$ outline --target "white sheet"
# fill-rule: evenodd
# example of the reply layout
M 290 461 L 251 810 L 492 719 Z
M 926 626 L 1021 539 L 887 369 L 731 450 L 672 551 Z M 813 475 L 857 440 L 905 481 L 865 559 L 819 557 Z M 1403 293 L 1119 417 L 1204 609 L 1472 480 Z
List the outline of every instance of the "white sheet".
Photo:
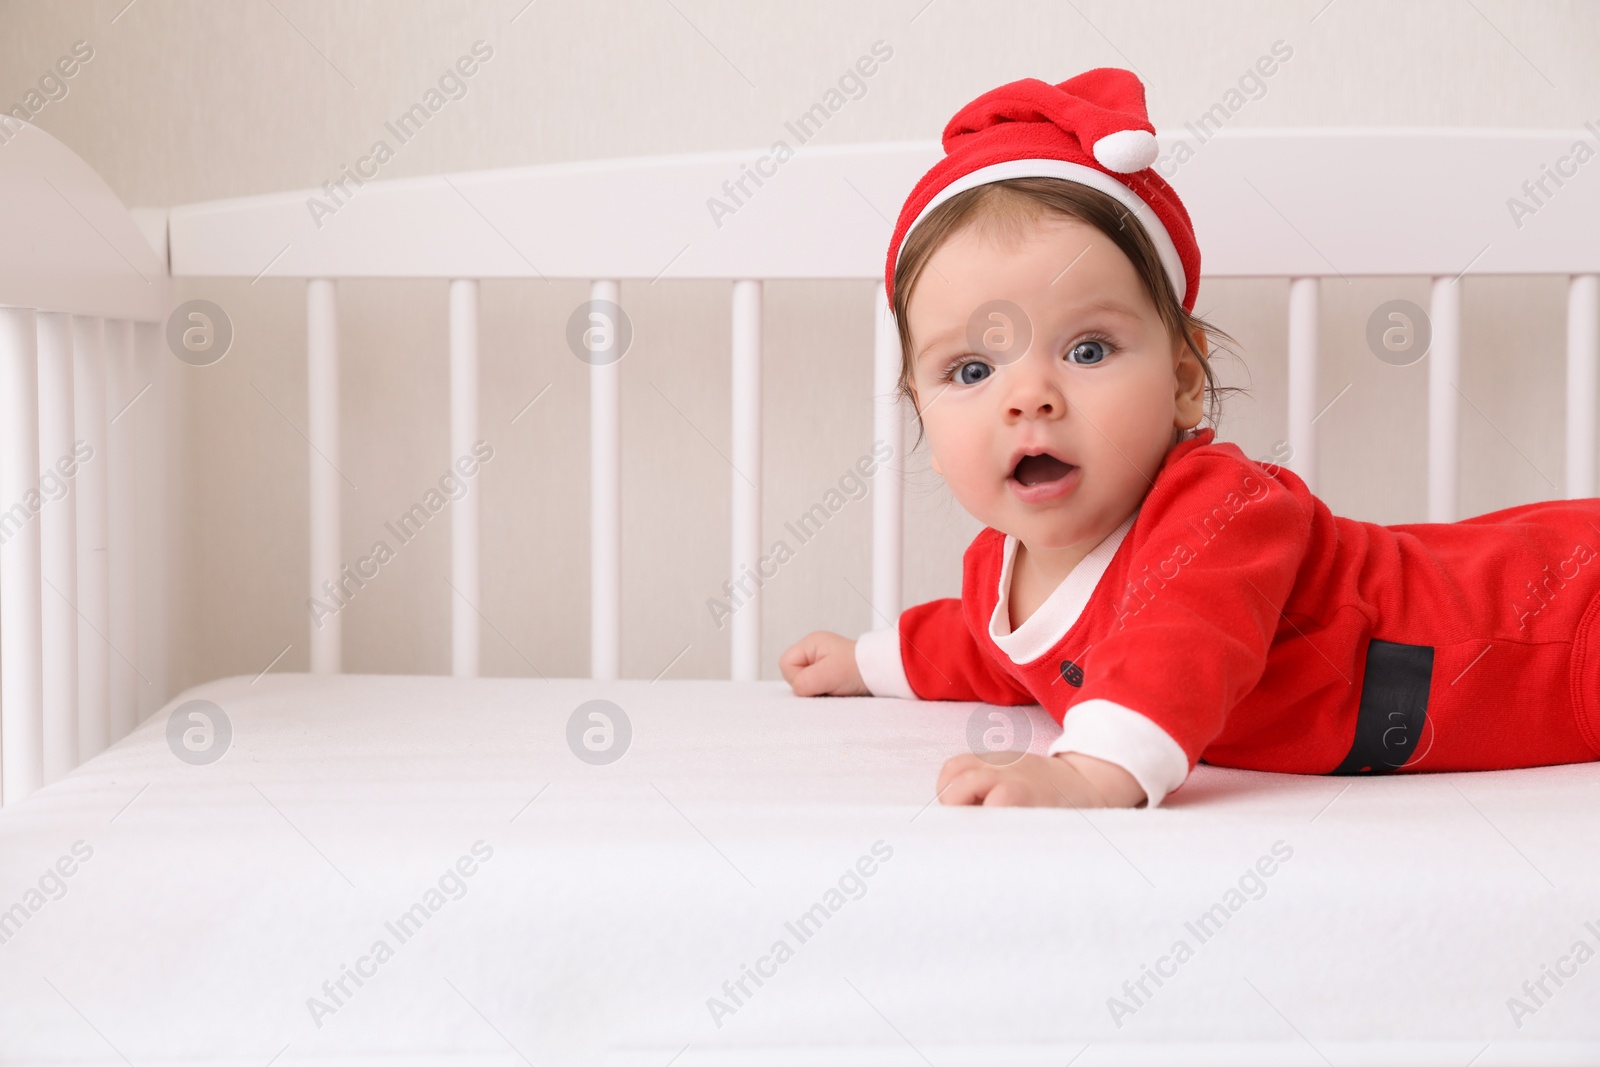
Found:
M 0 910 L 12 907 L 79 841 L 93 853 L 0 947 L 0 1063 L 88 1063 L 669 1063 L 1152 1064 L 1600 1063 L 1600 958 L 1584 960 L 1540 1007 L 1522 989 L 1581 942 L 1600 949 L 1600 764 L 1490 773 L 1352 779 L 1271 775 L 1203 767 L 1157 811 L 996 810 L 927 806 L 941 761 L 963 750 L 971 705 L 866 699 L 798 700 L 780 683 L 461 680 L 433 677 L 273 675 L 219 680 L 186 693 L 112 749 L 0 816 Z M 575 707 L 595 697 L 614 700 L 632 720 L 631 748 L 616 764 L 591 767 L 568 749 L 565 726 Z M 170 709 L 197 696 L 222 706 L 234 730 L 226 755 L 208 766 L 180 762 L 165 739 Z M 386 928 L 480 840 L 494 852 L 403 944 Z M 880 841 L 893 853 L 803 942 L 787 928 Z M 319 1025 L 307 1001 L 382 938 L 394 953 Z M 707 1003 L 782 938 L 794 952 L 718 1026 Z M 1107 1002 L 1182 939 L 1194 950 L 1119 1027 Z M 1284 853 L 1258 899 L 1225 896 L 1277 843 Z M 1185 924 L 1220 902 L 1228 916 L 1203 944 Z M 1036 708 L 1031 750 L 1043 753 L 1058 729 Z M 1511 996 L 1537 1009 L 1514 1021 Z

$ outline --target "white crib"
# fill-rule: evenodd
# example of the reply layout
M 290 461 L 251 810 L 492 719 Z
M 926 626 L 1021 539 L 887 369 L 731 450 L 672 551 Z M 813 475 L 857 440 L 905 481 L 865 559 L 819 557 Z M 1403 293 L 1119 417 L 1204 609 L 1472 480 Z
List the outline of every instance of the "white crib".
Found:
M 809 150 L 781 166 L 719 227 L 704 203 L 751 155 L 734 152 L 381 180 L 131 214 L 74 153 L 34 127 L 12 124 L 0 153 L 0 445 L 0 797 L 0 1062 L 529 1062 L 726 1063 L 1600 1063 L 1600 970 L 1533 1002 L 1521 985 L 1579 938 L 1600 946 L 1593 802 L 1600 797 L 1600 765 L 1339 781 L 1202 768 L 1160 812 L 995 812 L 928 807 L 938 763 L 961 748 L 971 706 L 876 700 L 793 703 L 782 684 L 759 682 L 760 592 L 733 619 L 730 682 L 620 680 L 620 362 L 591 365 L 591 651 L 589 680 L 479 679 L 479 488 L 452 505 L 452 679 L 342 676 L 340 615 L 310 629 L 312 674 L 223 679 L 172 697 L 165 685 L 167 575 L 138 559 L 139 536 L 155 544 L 170 457 L 148 371 L 166 352 L 169 278 L 306 279 L 312 597 L 341 580 L 338 280 L 430 277 L 448 281 L 451 459 L 478 439 L 478 281 L 495 278 L 588 279 L 592 300 L 619 304 L 622 279 L 732 279 L 733 575 L 755 569 L 761 552 L 761 286 L 771 278 L 879 279 L 894 212 L 939 148 L 919 141 Z M 1460 279 L 1466 273 L 1568 276 L 1566 495 L 1595 496 L 1600 345 L 1600 194 L 1560 165 L 1591 131 L 1224 130 L 1166 168 L 1194 218 L 1207 276 L 1287 279 L 1290 466 L 1316 489 L 1318 283 L 1329 276 L 1407 275 L 1431 277 L 1428 518 L 1457 518 Z M 492 815 L 502 860 L 440 936 L 384 970 L 388 993 L 319 992 L 377 930 L 362 907 L 397 915 Z M 1275 841 L 1302 841 L 1298 890 L 1264 894 L 1242 933 L 1192 966 L 1187 994 L 1126 994 L 1183 929 L 1175 914 L 1199 915 Z M 841 913 L 852 932 L 736 998 L 749 959 L 877 839 L 904 857 Z M 880 625 L 901 610 L 902 488 L 887 467 L 874 482 L 872 607 Z M 638 744 L 632 759 L 596 769 L 560 744 L 574 708 L 594 698 L 627 702 Z M 198 770 L 168 751 L 168 710 L 199 698 L 228 707 L 235 757 Z M 103 859 L 72 863 L 83 875 L 35 909 L 24 889 L 81 842 Z M 878 284 L 874 392 L 891 393 L 900 352 Z M 91 452 L 56 500 L 40 492 L 52 463 L 82 440 Z M 901 446 L 904 411 L 879 402 L 872 437 Z M 190 925 L 234 937 L 221 970 Z M 1547 183 L 1520 224 L 1506 204 L 1530 180 Z M 1030 748 L 1043 752 L 1056 726 L 1038 712 Z M 546 963 L 549 975 L 523 974 L 512 946 Z M 289 899 L 254 899 L 260 884 L 286 888 Z M 320 228 L 307 200 L 333 206 Z M 1162 136 L 1164 162 L 1185 139 Z

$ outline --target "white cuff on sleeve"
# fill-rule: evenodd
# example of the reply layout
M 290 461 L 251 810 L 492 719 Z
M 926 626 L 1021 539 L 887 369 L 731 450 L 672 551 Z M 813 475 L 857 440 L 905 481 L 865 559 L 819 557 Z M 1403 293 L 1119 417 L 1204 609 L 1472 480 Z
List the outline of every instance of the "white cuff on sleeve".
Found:
M 917 699 L 904 671 L 897 625 L 865 633 L 856 640 L 855 655 L 858 670 L 865 684 L 873 696 Z
M 1187 754 L 1171 735 L 1146 716 L 1109 700 L 1091 699 L 1069 708 L 1063 722 L 1063 732 L 1049 747 L 1048 756 L 1063 752 L 1076 752 L 1117 764 L 1130 773 L 1145 791 L 1149 808 L 1157 807 L 1167 794 L 1183 783 L 1189 770 Z

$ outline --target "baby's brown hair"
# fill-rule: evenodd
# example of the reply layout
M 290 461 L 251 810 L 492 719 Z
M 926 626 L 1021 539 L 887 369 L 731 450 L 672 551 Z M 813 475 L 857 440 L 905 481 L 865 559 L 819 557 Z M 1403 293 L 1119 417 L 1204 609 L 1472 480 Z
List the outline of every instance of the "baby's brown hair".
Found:
M 1022 177 L 984 184 L 957 194 L 931 211 L 906 237 L 895 269 L 893 305 L 903 362 L 895 393 L 917 407 L 912 387 L 914 352 L 907 314 L 912 292 L 935 251 L 950 237 L 969 225 L 984 225 L 1009 237 L 1019 236 L 1025 226 L 1049 214 L 1085 222 L 1106 234 L 1129 259 L 1173 339 L 1182 341 L 1198 359 L 1206 376 L 1207 420 L 1215 427 L 1221 415 L 1221 393 L 1249 391 L 1241 387 L 1219 386 L 1208 354 L 1196 345 L 1192 334 L 1202 330 L 1212 351 L 1220 349 L 1238 358 L 1231 346 L 1238 344 L 1229 334 L 1186 309 L 1176 295 L 1155 246 L 1144 228 L 1114 197 L 1079 183 L 1051 177 Z M 924 435 L 918 410 L 918 445 Z

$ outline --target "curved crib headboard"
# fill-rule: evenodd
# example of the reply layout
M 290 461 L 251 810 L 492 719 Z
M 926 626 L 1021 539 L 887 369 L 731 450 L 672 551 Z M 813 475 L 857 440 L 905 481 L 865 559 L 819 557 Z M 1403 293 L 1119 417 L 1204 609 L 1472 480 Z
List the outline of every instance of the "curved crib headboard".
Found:
M 760 452 L 762 284 L 771 278 L 879 279 L 894 215 L 914 182 L 940 155 L 935 141 L 813 148 L 781 158 L 758 150 L 499 169 L 410 179 L 368 180 L 358 169 L 317 189 L 180 206 L 167 215 L 171 273 L 188 277 L 299 277 L 307 282 L 312 597 L 340 573 L 337 281 L 342 278 L 437 278 L 449 281 L 452 456 L 466 454 L 478 432 L 477 282 L 485 278 L 564 278 L 590 281 L 591 311 L 619 303 L 621 279 L 723 279 L 732 280 L 733 576 L 755 571 L 760 554 L 760 477 Z M 1456 518 L 1460 278 L 1467 273 L 1568 275 L 1567 494 L 1595 496 L 1597 367 L 1600 348 L 1600 193 L 1574 153 L 1600 132 L 1420 129 L 1197 130 L 1161 135 L 1157 170 L 1178 188 L 1196 225 L 1206 277 L 1283 277 L 1288 283 L 1289 465 L 1315 489 L 1318 282 L 1328 277 L 1413 275 L 1431 277 L 1429 519 Z M 618 363 L 591 364 L 591 674 L 598 680 L 618 675 L 620 618 L 620 435 Z M 107 256 L 133 242 L 131 221 L 107 190 L 99 204 L 114 240 L 63 247 L 40 273 L 27 252 L 8 247 L 0 274 L 0 303 L 154 322 L 161 308 L 136 301 L 142 290 L 107 267 Z M 478 674 L 480 570 L 477 493 L 470 491 L 452 509 L 452 665 L 457 676 Z M 873 507 L 873 609 L 878 626 L 896 618 L 901 606 L 901 487 L 888 467 L 880 469 Z M 82 163 L 53 141 L 32 156 L 2 160 L 6 220 L 38 210 L 55 194 L 29 176 L 57 166 L 104 190 Z M 732 678 L 758 678 L 759 585 L 732 620 Z M 889 396 L 899 369 L 898 340 L 879 283 L 876 290 L 875 395 Z M 336 673 L 341 663 L 340 615 L 311 630 L 312 670 Z M 29 716 L 38 688 L 12 688 L 6 669 L 7 798 L 11 798 L 12 719 Z M 32 358 L 23 339 L 33 312 L 6 312 L 5 371 Z M 873 437 L 900 446 L 904 420 L 898 405 L 878 403 Z M 60 305 L 74 278 L 104 279 L 104 298 L 89 305 Z M 17 726 L 18 764 L 31 766 L 36 734 Z M 19 593 L 14 610 L 26 630 L 38 603 Z M 32 232 L 48 235 L 74 224 L 56 203 L 56 219 Z M 32 581 L 25 565 L 7 562 L 6 585 Z M 53 289 L 25 289 L 28 274 L 64 279 Z M 4 650 L 27 661 L 35 644 Z M 38 466 L 18 459 L 16 479 Z
M 10 116 L 0 117 L 0 370 L 0 797 L 7 804 L 60 776 L 135 726 L 139 694 L 134 545 L 135 478 L 132 421 L 117 418 L 136 381 L 136 351 L 153 351 L 156 325 L 164 315 L 168 271 L 132 215 L 90 165 L 48 134 Z

